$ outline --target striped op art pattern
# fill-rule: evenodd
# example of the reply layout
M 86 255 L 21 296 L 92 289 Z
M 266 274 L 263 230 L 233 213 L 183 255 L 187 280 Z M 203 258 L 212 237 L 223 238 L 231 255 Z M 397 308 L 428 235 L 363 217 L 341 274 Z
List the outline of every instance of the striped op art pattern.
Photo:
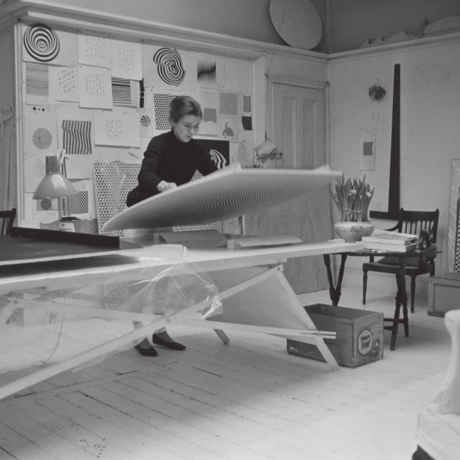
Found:
M 91 144 L 91 122 L 89 121 L 63 120 L 62 129 L 63 127 L 63 147 L 67 154 L 87 155 L 92 153 Z

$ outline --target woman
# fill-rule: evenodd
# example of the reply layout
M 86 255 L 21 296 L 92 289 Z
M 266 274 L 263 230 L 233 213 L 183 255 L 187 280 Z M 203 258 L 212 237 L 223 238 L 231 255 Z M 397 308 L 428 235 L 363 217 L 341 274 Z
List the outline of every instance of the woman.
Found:
M 198 131 L 203 115 L 199 103 L 189 96 L 179 96 L 171 101 L 169 119 L 172 128 L 170 132 L 155 136 L 150 142 L 145 153 L 138 179 L 139 185 L 128 194 L 126 203 L 128 207 L 162 192 L 173 189 L 190 181 L 197 169 L 202 175 L 208 175 L 218 169 L 208 150 L 198 141 L 192 138 Z M 152 335 L 152 342 L 174 350 L 184 350 L 185 346 L 174 341 L 168 334 L 164 328 Z M 156 356 L 157 352 L 146 337 L 135 348 L 144 356 Z M 154 230 L 146 229 L 133 229 L 125 232 L 125 236 L 134 237 L 152 235 Z

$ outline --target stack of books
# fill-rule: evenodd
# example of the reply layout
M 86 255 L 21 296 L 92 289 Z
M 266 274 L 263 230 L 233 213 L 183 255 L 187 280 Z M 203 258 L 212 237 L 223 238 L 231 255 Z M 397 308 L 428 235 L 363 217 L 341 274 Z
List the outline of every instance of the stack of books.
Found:
M 412 251 L 418 248 L 418 239 L 417 235 L 393 232 L 381 231 L 375 231 L 372 235 L 367 237 L 363 237 L 362 240 L 365 249 L 380 251 L 405 252 Z

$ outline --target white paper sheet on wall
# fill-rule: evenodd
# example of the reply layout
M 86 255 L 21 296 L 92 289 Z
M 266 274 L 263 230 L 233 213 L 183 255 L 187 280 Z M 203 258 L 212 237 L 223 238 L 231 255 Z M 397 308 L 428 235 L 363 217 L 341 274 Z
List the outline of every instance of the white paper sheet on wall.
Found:
M 190 96 L 199 102 L 203 113 L 203 117 L 200 125 L 198 135 L 203 136 L 218 137 L 218 94 L 216 90 L 208 89 L 200 89 L 190 93 Z
M 49 67 L 49 95 L 50 101 L 79 102 L 79 86 L 78 67 L 66 68 L 68 67 Z
M 31 63 L 25 63 L 23 69 L 25 73 L 25 78 L 26 104 L 37 104 L 41 105 L 48 104 L 49 100 L 49 70 L 50 66 L 46 65 Z
M 41 23 L 36 23 L 28 25 L 23 24 L 22 29 L 22 41 L 23 51 L 22 55 L 24 61 L 42 63 L 72 67 L 77 66 L 78 52 L 78 35 L 74 33 L 55 29 L 52 26 Z
M 142 45 L 142 63 L 144 74 L 144 83 L 146 87 L 156 88 L 166 90 L 171 90 L 189 91 L 195 89 L 197 85 L 196 52 L 189 52 L 170 47 L 160 47 L 152 45 Z
M 37 200 L 33 199 L 33 193 L 25 193 L 24 197 L 25 203 L 25 208 L 31 210 L 31 216 L 27 216 L 28 213 L 26 213 L 26 220 L 28 217 L 30 218 L 48 221 L 58 219 L 59 215 L 58 208 L 58 199 L 39 199 Z
M 95 143 L 98 145 L 128 146 L 140 147 L 140 132 L 137 113 L 133 111 L 127 112 L 116 110 L 111 111 L 97 111 L 95 114 Z
M 109 69 L 96 67 L 84 66 L 79 66 L 79 84 L 80 96 L 79 100 L 81 108 L 110 109 L 113 107 L 112 96 L 111 73 Z
M 366 125 L 361 128 L 360 133 L 360 141 L 361 143 L 360 150 L 359 169 L 371 171 L 375 170 L 376 142 L 377 136 L 377 132 L 378 114 L 373 114 L 370 121 Z
M 240 91 L 244 93 L 253 93 L 254 81 L 254 75 L 253 62 L 245 60 L 229 58 L 225 58 L 225 86 L 220 87 L 227 90 Z
M 91 164 L 93 160 L 93 157 L 84 156 L 78 155 L 68 155 L 65 159 L 65 166 L 66 174 L 68 179 L 89 179 L 91 176 Z
M 84 65 L 111 68 L 111 48 L 110 39 L 104 37 L 91 35 L 85 35 L 79 34 L 79 64 Z
M 113 39 L 111 41 L 111 59 L 112 77 L 123 78 L 134 80 L 142 80 L 142 69 L 141 48 L 139 42 L 131 42 Z
M 244 167 L 253 167 L 254 163 L 254 147 L 255 149 L 254 141 L 252 133 L 247 132 L 243 132 L 242 139 L 238 143 L 237 157 L 237 161 Z
M 29 154 L 41 154 L 45 155 L 56 154 L 58 147 L 56 116 L 56 109 L 54 105 L 25 105 L 23 109 L 25 130 L 23 138 L 24 142 L 24 153 Z
M 221 57 L 210 55 L 203 53 L 197 53 L 196 60 L 197 58 L 197 85 L 199 88 L 216 89 L 221 89 L 225 88 L 225 59 Z
M 155 117 L 153 109 L 138 109 L 139 124 L 140 136 L 150 138 L 154 136 L 154 121 Z

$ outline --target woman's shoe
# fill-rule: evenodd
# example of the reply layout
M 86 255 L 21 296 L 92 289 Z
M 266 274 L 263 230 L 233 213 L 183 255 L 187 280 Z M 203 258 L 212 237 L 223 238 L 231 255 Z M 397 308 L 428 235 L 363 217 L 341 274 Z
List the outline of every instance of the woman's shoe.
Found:
M 149 347 L 151 348 L 144 348 L 139 345 L 139 344 L 134 347 L 134 348 L 139 351 L 139 353 L 143 356 L 156 357 L 158 354 L 157 350 L 152 346 Z
M 168 341 L 163 339 L 158 335 L 157 334 L 153 334 L 152 338 L 152 342 L 157 345 L 161 345 L 172 350 L 185 350 L 186 346 L 174 341 Z

